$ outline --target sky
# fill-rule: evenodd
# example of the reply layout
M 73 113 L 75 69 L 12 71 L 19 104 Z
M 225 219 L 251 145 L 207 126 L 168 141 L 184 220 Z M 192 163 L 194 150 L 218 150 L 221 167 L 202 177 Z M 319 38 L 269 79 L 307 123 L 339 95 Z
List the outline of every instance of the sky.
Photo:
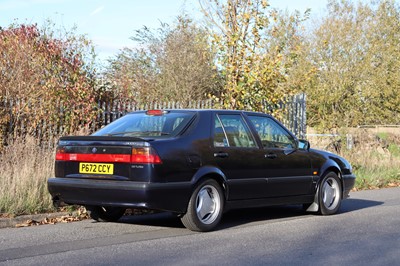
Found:
M 57 27 L 69 30 L 76 26 L 76 32 L 80 34 L 85 34 L 88 38 L 94 42 L 96 52 L 100 61 L 105 63 L 108 58 L 115 56 L 123 47 L 134 47 L 135 43 L 130 38 L 136 30 L 146 26 L 149 28 L 157 28 L 161 22 L 172 23 L 176 17 L 184 11 L 195 18 L 200 19 L 201 15 L 198 0 L 0 0 L 0 27 L 4 28 L 13 23 L 36 23 L 40 26 L 50 19 Z M 328 0 L 270 0 L 269 2 L 272 7 L 291 11 L 298 10 L 303 13 L 307 8 L 311 8 L 313 14 L 318 14 L 323 12 Z

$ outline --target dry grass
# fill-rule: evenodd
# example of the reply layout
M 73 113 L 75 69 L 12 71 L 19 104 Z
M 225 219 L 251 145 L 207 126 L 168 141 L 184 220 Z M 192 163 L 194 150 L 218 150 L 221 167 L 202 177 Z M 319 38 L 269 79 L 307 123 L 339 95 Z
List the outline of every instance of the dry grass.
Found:
M 395 133 L 378 133 L 360 129 L 356 130 L 353 129 L 347 132 L 340 132 L 342 137 L 318 139 L 316 138 L 311 139 L 312 146 L 326 149 L 339 154 L 349 160 L 357 177 L 355 190 L 369 189 L 375 189 L 385 187 L 389 187 L 400 186 L 400 135 Z M 346 149 L 346 133 L 351 134 L 354 142 L 352 150 Z
M 17 215 L 39 213 L 53 210 L 51 199 L 47 189 L 47 179 L 53 175 L 54 169 L 54 149 L 47 147 L 40 147 L 37 140 L 32 137 L 28 137 L 15 140 L 3 150 L 0 156 L 0 213 L 5 213 Z
M 356 181 L 356 189 L 375 189 L 385 187 L 400 186 L 400 153 L 398 152 L 400 149 L 400 137 L 393 134 L 388 134 L 384 135 L 372 135 L 356 136 L 356 140 L 361 140 L 357 143 L 353 152 L 345 150 L 342 155 L 348 157 L 353 166 L 358 178 Z

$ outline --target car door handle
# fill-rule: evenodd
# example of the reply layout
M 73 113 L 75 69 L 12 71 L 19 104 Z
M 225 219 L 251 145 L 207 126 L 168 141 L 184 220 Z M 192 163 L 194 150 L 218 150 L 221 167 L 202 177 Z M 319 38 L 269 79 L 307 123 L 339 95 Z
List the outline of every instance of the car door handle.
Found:
M 229 154 L 224 152 L 217 152 L 219 153 L 214 153 L 214 157 L 225 158 L 229 157 Z
M 270 159 L 274 159 L 278 157 L 277 154 L 271 153 L 270 154 L 266 154 L 265 157 L 266 158 Z

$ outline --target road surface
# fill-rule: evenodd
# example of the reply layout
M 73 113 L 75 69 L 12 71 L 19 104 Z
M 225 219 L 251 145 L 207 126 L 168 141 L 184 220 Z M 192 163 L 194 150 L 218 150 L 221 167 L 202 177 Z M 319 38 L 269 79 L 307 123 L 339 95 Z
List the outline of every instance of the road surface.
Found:
M 304 213 L 300 206 L 273 207 L 231 211 L 225 214 L 217 231 L 206 233 L 197 233 L 186 230 L 177 218 L 167 213 L 148 215 L 123 217 L 119 223 L 98 223 L 88 220 L 66 224 L 46 225 L 33 227 L 0 229 L 0 265 L 165 265 L 388 265 L 400 265 L 400 188 L 355 192 L 351 193 L 351 198 L 343 201 L 339 214 L 331 216 L 322 216 Z

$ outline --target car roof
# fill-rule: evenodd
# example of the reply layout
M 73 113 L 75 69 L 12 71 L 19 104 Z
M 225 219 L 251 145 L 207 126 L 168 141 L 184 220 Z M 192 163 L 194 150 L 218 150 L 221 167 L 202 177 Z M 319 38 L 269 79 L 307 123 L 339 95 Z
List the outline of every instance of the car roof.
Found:
M 229 113 L 244 113 L 250 115 L 263 115 L 270 116 L 270 114 L 268 114 L 260 112 L 251 111 L 241 110 L 221 109 L 165 109 L 162 108 L 158 109 L 139 110 L 131 112 L 129 114 L 137 113 L 141 113 L 145 112 L 149 110 L 162 110 L 176 112 L 189 112 L 208 113 L 222 112 Z

